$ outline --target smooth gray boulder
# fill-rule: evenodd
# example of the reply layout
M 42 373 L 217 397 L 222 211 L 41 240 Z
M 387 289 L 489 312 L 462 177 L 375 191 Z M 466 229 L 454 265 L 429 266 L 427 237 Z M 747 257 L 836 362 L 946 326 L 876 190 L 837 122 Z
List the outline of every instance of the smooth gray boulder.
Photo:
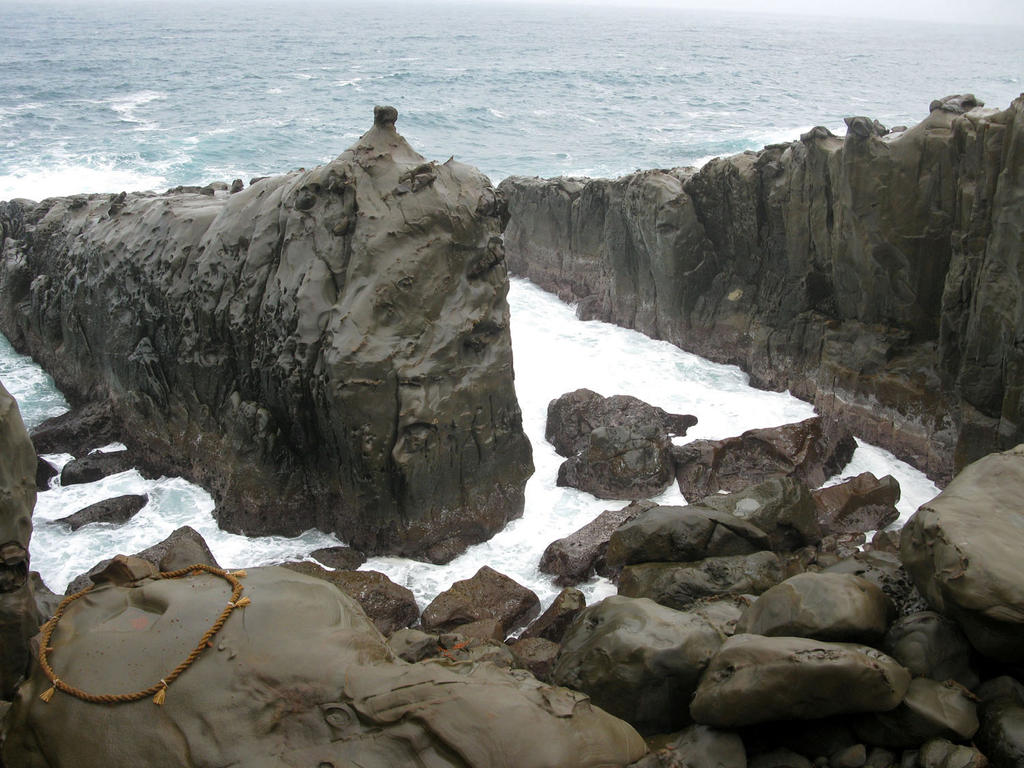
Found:
M 915 768 L 986 768 L 990 765 L 987 757 L 974 747 L 955 744 L 945 738 L 935 738 L 922 745 L 916 756 Z
M 566 633 L 552 675 L 554 682 L 586 693 L 596 705 L 629 722 L 641 731 L 651 733 L 668 732 L 688 723 L 687 705 L 707 664 L 723 642 L 723 636 L 711 623 L 697 614 L 672 610 L 649 600 L 612 596 L 586 609 Z
M 822 536 L 812 495 L 806 483 L 793 478 L 781 477 L 755 483 L 728 494 L 715 494 L 702 498 L 697 504 L 731 514 L 763 530 L 769 537 L 771 548 L 777 551 L 786 551 L 809 545 L 816 545 Z
M 630 597 L 646 597 L 668 607 L 685 610 L 696 601 L 710 597 L 725 595 L 760 594 L 783 580 L 784 576 L 781 560 L 774 552 L 762 551 L 753 554 L 710 558 L 690 563 L 648 563 L 626 566 L 619 575 L 618 594 Z
M 942 682 L 952 680 L 972 690 L 980 681 L 971 663 L 971 647 L 962 631 L 955 622 L 933 611 L 923 611 L 902 617 L 891 625 L 880 648 L 905 666 L 915 677 L 921 676 Z
M 732 515 L 699 505 L 673 506 L 665 505 L 648 509 L 620 526 L 610 537 L 605 554 L 605 561 L 608 567 L 613 569 L 630 564 L 648 562 L 683 562 L 699 560 L 708 557 L 751 554 L 769 548 L 768 536 L 761 529 Z
M 956 686 L 950 686 L 928 678 L 919 677 L 912 680 L 905 696 L 899 706 L 887 712 L 865 715 L 854 721 L 855 731 L 860 739 L 871 745 L 899 749 L 916 747 L 934 738 L 946 738 L 961 742 L 969 742 L 979 729 L 978 709 L 965 690 Z
M 827 642 L 796 637 L 766 637 L 739 633 L 727 639 L 706 670 L 690 706 L 690 713 L 696 722 L 717 727 L 730 728 L 777 720 L 826 718 L 831 715 L 892 710 L 901 702 L 910 684 L 910 674 L 895 661 L 872 648 L 855 644 Z
M 399 554 L 443 563 L 521 515 L 532 459 L 514 389 L 500 205 L 487 177 L 465 164 L 427 162 L 395 131 L 396 109 L 379 108 L 372 127 L 348 150 L 326 165 L 265 179 L 233 195 L 210 190 L 52 198 L 33 206 L 22 200 L 0 204 L 0 328 L 16 348 L 34 355 L 72 402 L 108 402 L 122 438 L 147 471 L 187 477 L 208 489 L 218 503 L 214 512 L 222 529 L 254 535 L 294 535 L 313 527 L 333 533 L 366 554 Z
M 487 768 L 501 762 L 522 767 L 624 765 L 641 757 L 646 747 L 632 727 L 593 706 L 582 694 L 540 683 L 527 673 L 511 673 L 491 664 L 461 664 L 443 660 L 409 664 L 398 660 L 356 603 L 330 584 L 281 568 L 251 568 L 243 583 L 252 604 L 233 612 L 208 649 L 166 691 L 165 703 L 158 707 L 148 698 L 129 704 L 99 706 L 58 691 L 48 704 L 38 698 L 51 685 L 38 668 L 21 690 L 10 717 L 3 749 L 4 764 L 26 768 L 108 768 L 112 765 L 146 765 L 152 768 L 179 768 L 183 765 L 241 765 L 252 768 L 360 765 L 369 768 L 427 764 L 439 768 Z M 207 575 L 174 580 L 144 580 L 132 586 L 98 588 L 85 600 L 74 603 L 56 629 L 52 662 L 60 677 L 88 692 L 134 691 L 159 681 L 190 649 L 222 609 L 231 591 L 222 579 Z
M 40 621 L 29 578 L 29 544 L 32 532 L 32 514 L 37 494 L 35 478 L 37 465 L 36 453 L 25 429 L 17 403 L 0 382 L 0 700 L 11 698 L 20 679 L 27 671 L 30 659 L 29 640 L 37 631 Z
M 977 744 L 991 762 L 993 768 L 1018 768 L 1024 764 L 1024 686 L 1012 678 L 1002 677 L 985 683 L 978 692 L 982 702 L 979 708 L 981 727 L 975 738 Z
M 895 606 L 877 585 L 858 576 L 850 574 L 808 572 L 791 577 L 762 593 L 744 614 L 737 626 L 738 632 L 770 636 L 792 636 L 814 638 L 823 640 L 875 644 L 884 636 L 895 614 Z
M 871 550 L 859 552 L 826 567 L 823 571 L 831 573 L 846 573 L 860 576 L 876 584 L 894 603 L 900 616 L 916 613 L 926 609 L 927 605 L 897 555 L 888 552 Z
M 931 608 L 957 621 L 974 647 L 983 654 L 1007 663 L 1024 664 L 1024 557 L 1024 505 L 1024 444 L 1012 450 L 987 456 L 964 469 L 939 496 L 919 508 L 901 531 L 900 554 L 903 564 Z

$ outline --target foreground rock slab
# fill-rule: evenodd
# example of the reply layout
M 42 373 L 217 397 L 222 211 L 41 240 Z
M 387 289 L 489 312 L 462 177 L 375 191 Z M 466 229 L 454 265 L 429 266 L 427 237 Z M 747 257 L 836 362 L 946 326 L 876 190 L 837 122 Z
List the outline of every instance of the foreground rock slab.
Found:
M 866 646 L 844 643 L 833 643 L 793 637 L 769 637 L 741 634 L 727 639 L 708 667 L 689 707 L 693 720 L 707 725 L 729 728 L 776 720 L 823 718 L 838 714 L 887 711 L 896 707 L 905 696 L 911 680 L 909 672 L 885 654 Z
M 0 381 L 0 699 L 10 699 L 20 679 L 26 672 L 30 660 L 29 639 L 36 634 L 40 622 L 29 579 L 29 546 L 32 530 L 32 514 L 36 498 L 36 454 L 25 428 L 16 402 Z
M 252 604 L 231 616 L 209 650 L 166 690 L 166 702 L 158 709 L 150 699 L 112 706 L 87 703 L 60 692 L 47 704 L 38 697 L 50 684 L 37 669 L 15 702 L 3 750 L 4 764 L 35 768 L 100 768 L 128 764 L 175 768 L 185 765 L 242 765 L 253 768 L 359 765 L 371 768 L 426 764 L 440 768 L 486 768 L 493 765 L 586 767 L 627 764 L 641 757 L 646 747 L 632 727 L 596 708 L 581 694 L 539 683 L 526 673 L 511 674 L 489 664 L 405 663 L 397 660 L 356 603 L 328 583 L 280 568 L 251 569 L 244 583 Z M 177 580 L 140 581 L 135 587 L 105 587 L 73 605 L 55 633 L 54 663 L 63 678 L 84 690 L 101 692 L 137 690 L 159 680 L 180 660 L 221 610 L 230 590 L 220 578 L 203 576 Z M 126 633 L 122 624 L 137 628 Z
M 500 208 L 487 177 L 459 162 L 428 163 L 395 131 L 396 110 L 379 108 L 372 129 L 328 165 L 261 180 L 236 194 L 175 190 L 166 194 L 88 195 L 0 204 L 0 328 L 16 347 L 35 356 L 71 401 L 107 403 L 123 439 L 145 469 L 192 479 L 213 493 L 220 527 L 252 535 L 295 535 L 311 527 L 333 532 L 358 550 L 447 561 L 470 544 L 486 539 L 522 513 L 524 485 L 533 465 L 514 389 Z
M 1024 445 L 1008 451 L 987 456 L 964 469 L 939 496 L 924 505 L 912 516 L 901 533 L 900 555 L 906 569 L 931 607 L 958 622 L 974 647 L 987 656 L 1009 663 L 1024 664 L 1024 559 L 1021 555 L 1024 550 Z

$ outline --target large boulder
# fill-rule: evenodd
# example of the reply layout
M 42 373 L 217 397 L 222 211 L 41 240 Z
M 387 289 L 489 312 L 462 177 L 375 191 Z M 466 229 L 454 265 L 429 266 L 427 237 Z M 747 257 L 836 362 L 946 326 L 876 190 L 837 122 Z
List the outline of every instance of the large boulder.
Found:
M 652 745 L 652 751 L 629 768 L 747 768 L 747 757 L 743 741 L 738 734 L 714 729 L 703 725 L 693 724 L 671 738 L 658 741 L 657 746 Z
M 556 485 L 573 487 L 603 499 L 641 499 L 659 495 L 671 485 L 675 472 L 671 439 L 657 427 L 651 425 L 599 426 L 589 433 L 585 447 L 576 455 L 569 458 L 559 466 Z
M 749 555 L 714 557 L 688 563 L 648 563 L 626 566 L 619 575 L 618 593 L 625 596 L 649 598 L 663 605 L 684 611 L 699 599 L 724 595 L 760 594 L 784 579 L 783 566 L 777 554 L 766 550 Z
M 547 609 L 520 634 L 521 639 L 541 638 L 556 643 L 560 642 L 571 624 L 586 607 L 585 597 L 581 591 L 575 588 L 567 587 L 562 590 Z
M 745 613 L 737 628 L 739 632 L 771 636 L 797 636 L 833 641 L 876 643 L 884 636 L 895 613 L 893 603 L 875 584 L 861 577 L 850 574 L 808 572 L 796 575 L 769 589 L 759 596 Z
M 595 519 L 570 535 L 554 541 L 544 550 L 538 567 L 541 572 L 555 576 L 555 583 L 561 586 L 573 586 L 590 578 L 596 570 L 603 571 L 603 559 L 611 534 L 624 523 L 655 504 L 648 501 L 636 501 L 620 509 L 604 511 Z
M 689 428 L 697 423 L 696 416 L 670 413 L 628 395 L 605 397 L 589 389 L 580 389 L 562 395 L 549 403 L 546 416 L 545 437 L 555 448 L 556 452 L 565 457 L 574 456 L 588 446 L 590 433 L 597 427 L 650 426 L 666 436 L 684 436 Z
M 1020 556 L 1024 549 L 1024 444 L 1009 451 L 985 457 L 963 470 L 938 497 L 918 508 L 901 533 L 900 554 L 907 571 L 931 607 L 958 622 L 974 647 L 986 655 L 1005 662 L 1024 664 L 1024 559 Z
M 445 768 L 489 767 L 502 760 L 511 765 L 575 767 L 628 764 L 644 754 L 643 742 L 631 727 L 591 705 L 584 696 L 485 664 L 407 663 L 397 660 L 357 604 L 330 584 L 281 568 L 250 569 L 243 583 L 251 604 L 232 613 L 211 644 L 190 667 L 164 690 L 165 702 L 157 708 L 150 696 L 129 704 L 96 705 L 60 691 L 47 703 L 38 698 L 51 684 L 38 667 L 20 691 L 9 721 L 3 752 L 4 764 L 35 768 L 100 768 L 126 764 L 173 768 L 185 765 L 242 765 L 253 768 L 359 765 L 371 768 L 424 764 Z M 222 610 L 231 590 L 220 578 L 204 575 L 172 580 L 144 580 L 132 586 L 99 588 L 70 607 L 54 633 L 52 661 L 59 678 L 89 693 L 137 691 L 158 682 L 180 661 Z
M 706 666 L 723 641 L 723 637 L 711 623 L 697 614 L 677 611 L 657 604 L 649 600 L 612 596 L 586 609 L 567 632 L 553 671 L 554 682 L 586 693 L 596 705 L 626 720 L 642 731 L 655 733 L 671 731 L 688 722 L 687 705 Z
M 894 660 L 867 646 L 791 637 L 766 637 L 739 633 L 728 639 L 708 666 L 689 708 L 694 721 L 712 726 L 730 728 L 775 720 L 823 718 L 838 714 L 885 711 L 895 708 L 903 699 L 911 680 L 909 673 Z
M 121 440 L 120 433 L 115 423 L 110 401 L 100 401 L 86 404 L 44 421 L 32 429 L 30 435 L 37 452 L 43 454 L 57 454 L 64 453 L 82 457 L 93 450 Z
M 980 680 L 971 663 L 971 648 L 965 636 L 956 623 L 932 611 L 922 611 L 902 617 L 891 625 L 880 648 L 905 666 L 915 677 L 926 677 L 939 681 L 953 680 L 969 689 L 974 688 Z
M 978 691 L 982 702 L 979 708 L 981 727 L 976 736 L 976 742 L 995 768 L 1018 768 L 1024 764 L 1024 686 L 1012 678 L 1002 677 L 986 682 Z
M 710 557 L 751 554 L 769 547 L 769 537 L 758 527 L 727 513 L 696 505 L 681 506 L 656 506 L 643 512 L 623 524 L 611 535 L 605 555 L 605 561 L 609 569 L 642 562 L 688 562 Z
M 17 403 L 0 382 L 0 699 L 9 699 L 22 676 L 26 673 L 30 661 L 29 640 L 37 631 L 40 621 L 29 579 L 29 546 L 32 530 L 32 513 L 36 498 L 36 454 L 24 426 Z
M 488 178 L 465 164 L 425 162 L 395 130 L 396 109 L 378 108 L 372 128 L 328 165 L 264 179 L 233 195 L 209 190 L 52 198 L 34 206 L 22 200 L 0 205 L 5 234 L 0 255 L 0 328 L 17 348 L 34 355 L 72 402 L 108 402 L 124 441 L 149 471 L 192 479 L 212 492 L 221 528 L 250 535 L 297 534 L 312 527 L 334 533 L 359 551 L 448 561 L 471 543 L 485 540 L 521 514 L 532 460 L 514 388 L 507 296 L 508 282 L 501 239 L 501 208 Z
M 889 474 L 880 479 L 867 471 L 855 477 L 838 484 L 813 491 L 812 496 L 818 512 L 818 520 L 825 534 L 865 532 L 882 529 L 898 519 L 899 513 L 895 505 L 899 501 L 901 492 L 898 481 Z
M 455 582 L 449 589 L 441 593 L 424 609 L 420 620 L 425 630 L 450 631 L 462 625 L 490 618 L 497 621 L 502 631 L 506 634 L 517 627 L 525 625 L 539 613 L 540 602 L 538 596 L 509 577 L 483 565 L 473 577 Z
M 126 450 L 107 452 L 98 452 L 87 455 L 69 462 L 61 469 L 60 480 L 62 486 L 67 486 L 98 481 L 108 476 L 130 470 L 136 466 L 136 458 L 132 453 Z
M 800 422 L 777 427 L 750 430 L 738 436 L 721 440 L 698 440 L 673 448 L 679 489 L 687 499 L 701 498 L 719 491 L 736 491 L 772 478 L 791 477 L 816 487 L 841 470 L 850 460 L 856 447 L 853 437 L 845 430 L 826 424 L 822 417 L 814 417 Z
M 925 610 L 927 606 L 897 555 L 883 551 L 873 550 L 858 552 L 826 567 L 824 572 L 851 574 L 863 577 L 877 585 L 893 602 L 900 617 Z
M 789 551 L 804 546 L 817 544 L 822 536 L 812 495 L 806 483 L 792 478 L 780 477 L 753 484 L 731 493 L 710 495 L 700 500 L 699 505 L 728 513 L 758 527 L 768 535 L 772 549 L 779 551 Z

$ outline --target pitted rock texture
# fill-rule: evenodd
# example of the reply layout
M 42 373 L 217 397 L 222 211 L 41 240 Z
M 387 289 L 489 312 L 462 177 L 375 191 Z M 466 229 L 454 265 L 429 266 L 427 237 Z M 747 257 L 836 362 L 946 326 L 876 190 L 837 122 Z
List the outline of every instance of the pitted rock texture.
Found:
M 393 553 L 441 561 L 488 537 L 522 512 L 524 485 L 533 465 L 513 385 L 506 274 L 497 197 L 487 178 L 464 164 L 425 162 L 396 131 L 386 108 L 354 146 L 327 165 L 258 181 L 237 194 L 183 191 L 164 194 L 92 195 L 0 204 L 0 328 L 16 347 L 38 359 L 73 403 L 108 401 L 125 440 L 146 467 L 191 478 L 213 492 L 222 528 L 249 534 L 296 534 L 311 527 L 335 533 L 366 554 Z
M 166 690 L 166 702 L 159 708 L 149 699 L 110 707 L 85 702 L 60 692 L 47 704 L 38 697 L 51 684 L 38 669 L 23 687 L 12 710 L 3 747 L 4 764 L 29 768 L 104 768 L 114 765 L 146 765 L 155 768 L 232 765 L 261 768 L 357 765 L 372 768 L 425 764 L 439 768 L 482 768 L 502 764 L 533 768 L 556 765 L 571 768 L 629 764 L 644 754 L 644 743 L 630 726 L 593 706 L 582 694 L 540 683 L 526 673 L 509 673 L 492 664 L 458 664 L 445 661 L 410 664 L 398 660 L 356 603 L 329 583 L 280 568 L 251 568 L 243 582 L 252 603 L 230 617 L 208 650 Z M 129 691 L 150 685 L 187 654 L 231 593 L 224 581 L 206 574 L 176 580 L 144 580 L 128 587 L 105 585 L 71 606 L 55 631 L 53 661 L 62 678 L 89 692 Z
M 854 117 L 843 139 L 819 127 L 795 141 L 712 161 L 700 169 L 648 170 L 613 180 L 508 178 L 499 186 L 510 211 L 504 241 L 510 270 L 579 305 L 579 315 L 631 327 L 717 361 L 739 364 L 760 387 L 791 390 L 872 443 L 883 445 L 944 483 L 954 471 L 986 453 L 1024 442 L 1024 321 L 1024 293 L 1020 289 L 1024 228 L 1024 99 L 1016 99 L 1007 110 L 982 109 L 979 100 L 969 96 L 943 98 L 917 127 L 883 136 L 873 122 Z

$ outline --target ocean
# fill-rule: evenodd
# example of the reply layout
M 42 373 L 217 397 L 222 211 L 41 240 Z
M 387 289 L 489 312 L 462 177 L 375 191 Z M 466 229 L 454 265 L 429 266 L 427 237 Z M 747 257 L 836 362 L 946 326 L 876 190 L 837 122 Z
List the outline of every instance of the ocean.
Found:
M 425 157 L 442 161 L 451 155 L 481 168 L 496 183 L 510 174 L 617 176 L 640 168 L 697 165 L 712 157 L 794 139 L 816 124 L 844 134 L 844 116 L 866 114 L 890 126 L 920 121 L 933 98 L 971 91 L 992 107 L 1004 107 L 1023 90 L 1024 60 L 1019 28 L 683 11 L 527 4 L 317 2 L 104 0 L 0 2 L 0 199 L 144 189 L 250 178 L 323 163 L 340 153 L 371 125 L 374 104 L 393 104 L 399 111 L 398 129 Z M 632 394 L 671 411 L 697 414 L 700 421 L 686 439 L 717 438 L 809 417 L 811 406 L 787 395 L 750 389 L 745 375 L 626 330 L 575 319 L 572 308 L 517 278 L 510 293 L 517 390 L 536 463 L 523 518 L 445 567 L 394 558 L 373 558 L 366 564 L 412 589 L 423 607 L 437 593 L 486 564 L 528 585 L 547 603 L 559 591 L 535 567 L 545 545 L 616 505 L 554 484 L 559 459 L 543 438 L 544 413 L 549 400 L 582 385 L 605 394 Z M 186 523 L 201 531 L 224 566 L 246 566 L 304 557 L 313 549 L 340 542 L 315 530 L 295 539 L 240 537 L 216 530 L 209 495 L 178 478 L 147 481 L 131 471 L 94 484 L 44 491 L 37 505 L 31 562 L 51 588 L 61 593 L 69 580 L 111 553 L 138 551 Z M 0 378 L 18 399 L 29 425 L 66 408 L 47 376 L 0 338 Z M 844 476 L 862 471 L 895 475 L 903 487 L 902 519 L 938 491 L 923 475 L 878 448 L 862 443 Z M 53 521 L 107 496 L 148 492 L 152 501 L 133 521 L 120 527 L 91 525 L 72 533 Z M 583 590 L 592 601 L 615 589 L 599 578 Z M 683 503 L 673 489 L 661 500 Z

